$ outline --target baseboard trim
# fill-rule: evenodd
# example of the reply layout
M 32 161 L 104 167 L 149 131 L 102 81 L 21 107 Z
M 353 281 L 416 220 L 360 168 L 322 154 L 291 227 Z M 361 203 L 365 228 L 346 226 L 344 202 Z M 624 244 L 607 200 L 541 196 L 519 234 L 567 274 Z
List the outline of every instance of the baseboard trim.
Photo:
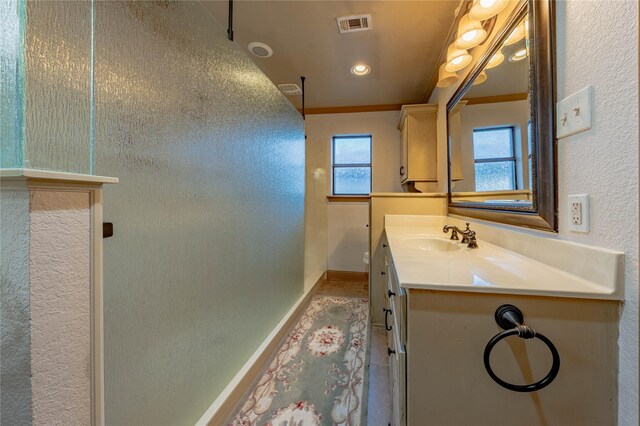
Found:
M 264 367 L 290 328 L 298 318 L 312 296 L 316 291 L 322 280 L 318 280 L 311 289 L 303 294 L 272 331 L 245 364 L 197 422 L 195 426 L 213 426 L 225 424 L 257 376 Z
M 340 271 L 327 270 L 327 281 L 368 281 L 368 272 Z

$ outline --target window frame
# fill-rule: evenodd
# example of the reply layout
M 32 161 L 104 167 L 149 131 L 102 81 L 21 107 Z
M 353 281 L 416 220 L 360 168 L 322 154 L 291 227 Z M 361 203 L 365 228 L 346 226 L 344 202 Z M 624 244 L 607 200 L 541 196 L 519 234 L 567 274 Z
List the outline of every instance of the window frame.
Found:
M 331 192 L 332 196 L 357 196 L 368 197 L 372 190 L 372 135 L 368 134 L 347 134 L 343 135 L 335 135 L 332 137 L 331 154 L 331 164 L 332 168 L 331 183 Z M 335 193 L 335 174 L 336 168 L 367 168 L 370 170 L 369 189 L 368 193 Z M 353 139 L 355 138 L 368 138 L 369 142 L 369 163 L 342 163 L 336 164 L 335 156 L 336 148 L 335 150 L 336 140 L 343 139 Z
M 490 163 L 505 162 L 509 161 L 513 162 L 513 177 L 512 175 L 513 188 L 506 190 L 518 190 L 518 166 L 515 143 L 516 139 L 515 134 L 515 126 L 511 125 L 500 125 L 502 126 L 497 126 L 481 128 L 475 128 L 472 130 L 472 142 L 474 146 L 474 168 L 476 163 Z M 476 132 L 482 132 L 495 131 L 498 130 L 509 130 L 512 156 L 510 157 L 494 157 L 482 159 L 475 159 L 475 142 L 473 138 Z M 476 185 L 476 192 L 492 192 L 490 191 L 478 191 Z

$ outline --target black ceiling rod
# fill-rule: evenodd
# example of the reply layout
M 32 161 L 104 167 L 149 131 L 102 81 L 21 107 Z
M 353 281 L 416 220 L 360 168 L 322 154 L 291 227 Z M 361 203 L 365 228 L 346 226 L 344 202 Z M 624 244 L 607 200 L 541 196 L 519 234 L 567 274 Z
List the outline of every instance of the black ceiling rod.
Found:
M 232 41 L 234 40 L 233 27 L 233 0 L 229 0 L 228 24 L 228 29 L 227 31 L 229 40 Z
M 305 81 L 306 77 L 302 76 L 300 77 L 301 81 L 302 99 L 302 114 L 303 120 L 306 119 L 305 114 Z

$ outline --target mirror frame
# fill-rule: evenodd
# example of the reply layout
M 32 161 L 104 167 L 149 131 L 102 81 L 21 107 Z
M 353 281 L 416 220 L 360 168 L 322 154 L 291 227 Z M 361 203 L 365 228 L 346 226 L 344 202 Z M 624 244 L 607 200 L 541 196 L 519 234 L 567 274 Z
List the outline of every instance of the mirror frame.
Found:
M 518 5 L 496 37 L 488 50 L 477 62 L 447 104 L 448 201 L 448 212 L 452 214 L 496 222 L 554 232 L 558 232 L 557 204 L 557 148 L 555 114 L 556 93 L 555 68 L 555 0 L 527 0 Z M 452 167 L 451 148 L 449 137 L 449 113 L 463 97 L 495 52 L 499 49 L 514 27 L 525 17 L 528 12 L 530 17 L 530 42 L 529 93 L 533 136 L 532 169 L 533 185 L 532 189 L 533 207 L 527 207 L 515 204 L 488 204 L 476 202 L 452 201 L 452 190 L 451 171 Z

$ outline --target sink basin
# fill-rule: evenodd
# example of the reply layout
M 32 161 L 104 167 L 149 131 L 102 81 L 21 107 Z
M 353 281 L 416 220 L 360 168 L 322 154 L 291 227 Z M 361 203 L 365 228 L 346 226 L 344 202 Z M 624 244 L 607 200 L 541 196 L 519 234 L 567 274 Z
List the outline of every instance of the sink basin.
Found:
M 409 248 L 423 250 L 427 251 L 444 252 L 456 251 L 460 249 L 460 244 L 455 243 L 442 239 L 432 237 L 411 235 L 411 236 L 401 237 L 402 244 Z

